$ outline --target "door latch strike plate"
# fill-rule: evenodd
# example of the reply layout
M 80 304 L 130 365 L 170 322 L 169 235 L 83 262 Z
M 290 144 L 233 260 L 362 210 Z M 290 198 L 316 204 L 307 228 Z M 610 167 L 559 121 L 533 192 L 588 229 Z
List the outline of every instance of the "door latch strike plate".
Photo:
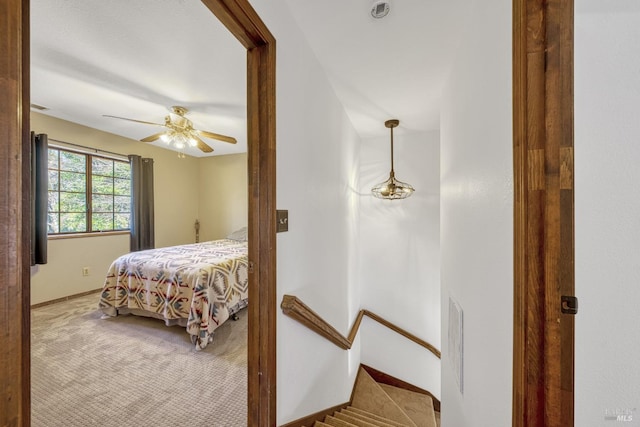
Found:
M 567 314 L 576 315 L 578 311 L 578 301 L 577 297 L 573 296 L 561 296 L 561 312 Z

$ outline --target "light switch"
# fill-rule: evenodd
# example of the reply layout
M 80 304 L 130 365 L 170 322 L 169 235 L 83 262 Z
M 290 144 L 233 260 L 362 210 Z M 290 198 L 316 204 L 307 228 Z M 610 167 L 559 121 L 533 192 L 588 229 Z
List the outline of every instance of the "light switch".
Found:
M 287 232 L 288 230 L 288 210 L 278 210 L 276 211 L 277 217 L 277 226 L 276 231 L 279 232 Z

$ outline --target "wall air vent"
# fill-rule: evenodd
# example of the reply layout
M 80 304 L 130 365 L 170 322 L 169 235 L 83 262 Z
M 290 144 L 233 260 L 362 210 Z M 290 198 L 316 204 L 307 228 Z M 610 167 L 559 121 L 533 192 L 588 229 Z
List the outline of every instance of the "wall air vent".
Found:
M 32 109 L 43 111 L 49 110 L 49 108 L 39 105 L 31 103 L 30 106 L 31 110 Z
M 385 0 L 375 0 L 372 5 L 371 10 L 371 14 L 374 18 L 379 19 L 384 18 L 388 14 L 390 9 L 389 2 Z

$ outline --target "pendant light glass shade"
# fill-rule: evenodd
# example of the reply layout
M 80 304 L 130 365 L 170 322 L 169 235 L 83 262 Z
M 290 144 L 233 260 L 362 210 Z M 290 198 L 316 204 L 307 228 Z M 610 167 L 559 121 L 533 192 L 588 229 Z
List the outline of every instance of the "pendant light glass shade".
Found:
M 399 126 L 399 120 L 387 120 L 385 123 L 385 127 L 390 128 L 391 136 L 391 171 L 387 180 L 374 186 L 371 191 L 375 197 L 382 199 L 391 199 L 389 200 L 403 199 L 411 196 L 415 190 L 410 184 L 396 180 L 394 170 L 394 151 L 393 128 Z

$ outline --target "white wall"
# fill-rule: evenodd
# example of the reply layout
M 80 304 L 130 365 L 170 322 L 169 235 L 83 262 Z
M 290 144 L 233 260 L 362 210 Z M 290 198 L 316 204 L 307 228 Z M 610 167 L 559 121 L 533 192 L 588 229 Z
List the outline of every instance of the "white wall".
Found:
M 360 264 L 357 280 L 362 296 L 360 305 L 440 348 L 440 236 L 439 232 L 440 152 L 438 131 L 420 133 L 404 131 L 401 120 L 400 127 L 394 130 L 394 167 L 397 179 L 411 184 L 416 190 L 412 196 L 403 200 L 390 201 L 377 199 L 371 195 L 370 188 L 387 179 L 390 168 L 390 137 L 363 139 L 360 151 L 360 237 L 357 243 Z M 440 397 L 440 360 L 421 347 L 372 320 L 365 318 L 361 326 L 361 358 L 363 363 L 432 392 L 436 397 Z
M 248 224 L 248 192 L 247 169 L 247 153 L 207 157 L 199 159 L 199 178 L 200 198 L 199 207 L 200 241 L 204 241 L 222 239 L 230 233 Z
M 351 244 L 357 237 L 356 221 L 358 200 L 356 192 L 358 175 L 357 154 L 359 140 L 325 75 L 284 3 L 270 0 L 256 0 L 251 3 L 277 39 L 277 209 L 289 209 L 289 232 L 278 234 L 278 303 L 284 294 L 295 294 L 346 336 L 359 307 L 358 295 L 353 283 L 353 268 L 356 255 Z M 359 361 L 358 344 L 349 352 L 342 350 L 288 317 L 279 314 L 277 321 L 277 417 L 279 425 L 348 400 Z
M 31 113 L 31 129 L 38 133 L 46 133 L 51 138 L 86 146 L 123 154 L 137 154 L 154 159 L 155 223 L 155 239 L 156 247 L 169 246 L 194 242 L 194 222 L 198 215 L 199 190 L 198 185 L 198 159 L 191 157 L 178 160 L 176 152 L 156 147 L 41 114 Z M 104 276 L 114 258 L 129 251 L 129 236 L 125 235 L 84 237 L 61 240 L 49 240 L 48 250 L 49 256 L 47 264 L 32 268 L 31 287 L 31 302 L 34 304 L 87 291 L 101 288 L 104 280 Z M 90 275 L 83 278 L 81 269 L 86 266 L 90 267 Z
M 639 137 L 640 133 L 640 57 L 637 50 L 640 37 L 640 3 L 632 0 L 581 0 L 576 2 L 575 41 L 575 190 L 576 294 L 581 305 L 576 320 L 575 371 L 575 426 L 604 425 L 605 411 L 640 409 L 640 365 L 638 361 L 640 342 L 637 331 L 640 320 L 640 200 L 638 194 L 640 151 Z M 640 425 L 640 413 L 632 410 L 633 421 L 624 425 Z
M 473 19 L 469 21 L 444 93 L 441 118 L 441 264 L 442 300 L 442 427 L 495 427 L 511 425 L 513 284 L 512 96 L 511 59 L 511 4 L 505 1 L 485 0 L 474 2 L 471 13 Z M 453 297 L 461 306 L 464 313 L 464 365 L 463 370 L 464 394 L 460 394 L 454 377 L 448 340 L 448 297 Z

